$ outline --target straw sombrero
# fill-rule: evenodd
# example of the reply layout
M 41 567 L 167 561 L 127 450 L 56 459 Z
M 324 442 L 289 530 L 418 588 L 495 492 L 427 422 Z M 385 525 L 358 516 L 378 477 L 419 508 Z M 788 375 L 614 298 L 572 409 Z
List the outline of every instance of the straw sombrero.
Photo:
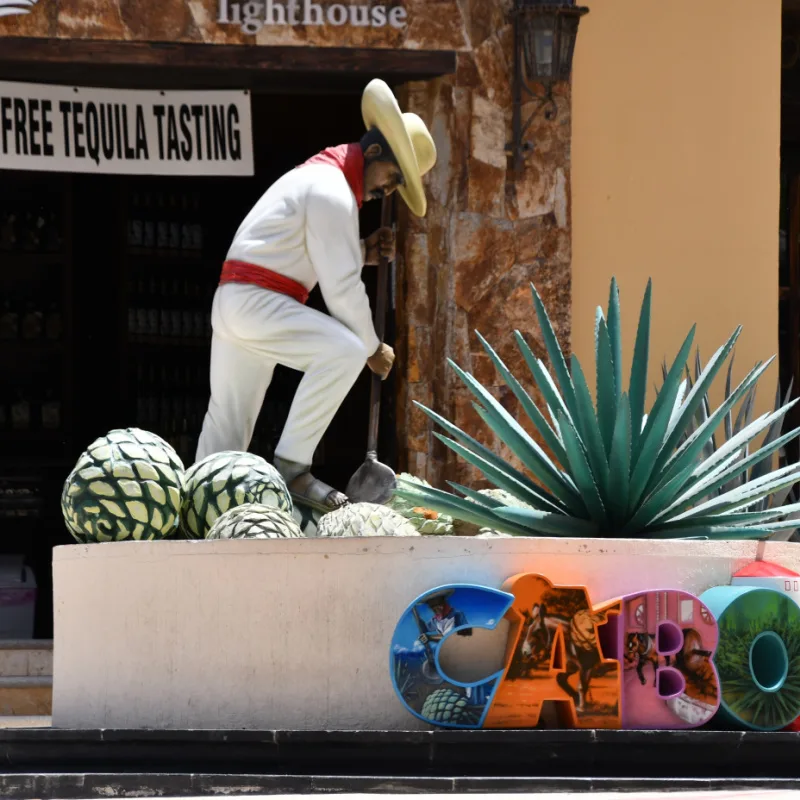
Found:
M 374 79 L 365 88 L 362 98 L 362 117 L 367 130 L 376 127 L 384 137 L 394 153 L 406 184 L 398 187 L 398 191 L 412 213 L 419 217 L 426 215 L 427 203 L 422 178 L 435 164 L 437 155 L 433 139 L 424 122 L 414 113 L 402 113 L 390 87 L 381 79 Z
M 446 600 L 448 598 L 454 593 L 455 589 L 449 589 L 436 592 L 420 601 L 427 605 L 431 606 L 438 601 Z

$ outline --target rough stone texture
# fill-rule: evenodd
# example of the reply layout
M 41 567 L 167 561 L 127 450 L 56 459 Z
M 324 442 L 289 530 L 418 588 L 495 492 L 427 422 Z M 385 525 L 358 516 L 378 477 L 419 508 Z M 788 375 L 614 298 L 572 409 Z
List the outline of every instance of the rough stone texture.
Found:
M 556 87 L 557 116 L 551 122 L 539 113 L 526 136 L 536 144 L 517 175 L 504 147 L 511 139 L 513 40 L 506 0 L 459 0 L 470 51 L 459 53 L 456 74 L 434 81 L 406 86 L 400 101 L 405 109 L 418 113 L 429 125 L 437 144 L 439 161 L 426 180 L 429 198 L 428 215 L 420 221 L 399 207 L 405 240 L 399 241 L 398 298 L 400 396 L 399 443 L 406 451 L 402 466 L 443 489 L 449 479 L 478 488 L 490 485 L 481 474 L 432 435 L 444 432 L 414 405 L 415 401 L 426 405 L 520 467 L 511 452 L 496 439 L 474 410 L 473 396 L 446 362 L 449 358 L 475 377 L 530 431 L 530 424 L 481 345 L 475 331 L 482 334 L 541 407 L 545 409 L 512 334 L 519 329 L 536 355 L 548 362 L 530 293 L 530 282 L 536 284 L 566 355 L 570 350 L 570 214 L 569 179 L 570 95 L 568 85 Z M 522 117 L 525 121 L 537 105 L 525 102 Z
M 339 47 L 392 48 L 463 51 L 470 48 L 464 12 L 457 0 L 385 0 L 381 2 L 342 0 L 342 5 L 399 7 L 404 9 L 407 15 L 400 28 L 387 23 L 380 27 L 363 24 L 363 17 L 355 20 L 361 24 L 332 24 L 326 19 L 324 25 L 304 24 L 305 0 L 297 0 L 296 25 L 289 24 L 290 0 L 271 0 L 272 18 L 267 20 L 267 7 L 262 0 L 256 3 L 240 2 L 240 8 L 258 6 L 261 28 L 255 25 L 246 33 L 233 21 L 235 0 L 228 0 L 228 23 L 220 23 L 220 0 L 165 0 L 157 4 L 132 0 L 42 0 L 29 14 L 0 17 L 0 37 L 13 36 L 145 41 L 172 41 L 217 44 L 302 45 Z M 326 16 L 332 0 L 313 0 Z M 493 21 L 480 12 L 478 25 L 490 25 Z M 479 8 L 482 0 L 472 3 Z

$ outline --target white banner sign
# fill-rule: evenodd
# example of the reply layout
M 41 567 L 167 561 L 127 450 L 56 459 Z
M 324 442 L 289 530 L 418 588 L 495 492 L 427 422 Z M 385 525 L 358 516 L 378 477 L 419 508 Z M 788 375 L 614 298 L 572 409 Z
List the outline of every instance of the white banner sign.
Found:
M 0 169 L 144 175 L 192 175 L 253 176 L 253 164 L 250 96 L 247 91 L 158 91 L 107 89 L 6 82 L 0 82 Z

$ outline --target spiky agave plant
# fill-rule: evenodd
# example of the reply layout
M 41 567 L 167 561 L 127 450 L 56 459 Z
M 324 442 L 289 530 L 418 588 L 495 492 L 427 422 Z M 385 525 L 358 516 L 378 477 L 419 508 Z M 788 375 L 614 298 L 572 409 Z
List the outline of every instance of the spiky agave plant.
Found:
M 520 471 L 446 419 L 422 405 L 416 404 L 450 435 L 435 434 L 447 446 L 480 470 L 489 481 L 532 508 L 513 506 L 455 483 L 449 484 L 458 494 L 398 481 L 397 494 L 413 502 L 477 525 L 517 535 L 596 536 L 665 538 L 764 538 L 798 523 L 780 518 L 800 510 L 800 504 L 753 511 L 757 503 L 800 480 L 800 464 L 791 464 L 748 479 L 722 493 L 716 493 L 800 434 L 800 428 L 779 436 L 747 456 L 743 449 L 788 412 L 796 400 L 752 421 L 711 454 L 703 449 L 728 412 L 748 393 L 771 363 L 757 364 L 704 421 L 686 435 L 711 383 L 732 351 L 741 331 L 741 325 L 707 363 L 690 389 L 683 375 L 696 332 L 693 326 L 668 372 L 649 414 L 645 414 L 652 286 L 649 280 L 641 308 L 627 393 L 623 391 L 620 307 L 617 283 L 612 279 L 607 314 L 597 309 L 595 339 L 597 387 L 595 407 L 579 359 L 572 354 L 569 369 L 539 294 L 532 284 L 533 300 L 553 373 L 536 357 L 520 332 L 515 332 L 516 342 L 546 405 L 547 418 L 479 332 L 480 341 L 549 451 L 549 455 L 478 380 L 450 361 L 452 367 L 479 402 L 473 404 L 479 416 L 524 465 L 530 474 Z
M 710 497 L 718 496 L 763 476 L 771 471 L 774 457 L 780 466 L 787 463 L 782 447 L 777 452 L 766 455 L 764 459 L 754 464 L 708 495 Z M 753 422 L 757 386 L 755 383 L 746 393 L 735 416 L 731 408 L 724 416 L 724 443 L 740 433 L 744 427 Z M 781 508 L 788 499 L 793 505 L 797 500 L 797 492 L 793 485 L 789 485 L 753 503 L 747 510 L 760 512 Z M 690 421 L 680 441 L 682 445 L 711 415 L 711 407 L 708 393 L 705 392 L 694 416 Z M 769 426 L 761 446 L 771 444 L 781 435 L 784 419 L 779 415 Z M 686 368 L 686 387 L 690 390 L 703 372 L 699 349 L 695 352 L 694 382 L 688 364 Z M 792 391 L 792 380 L 782 401 L 781 388 L 778 380 L 773 409 L 777 413 L 788 401 Z M 735 355 L 734 350 L 729 361 L 724 392 L 724 401 L 730 397 L 732 389 L 732 372 Z M 715 454 L 718 448 L 716 432 L 703 445 L 703 456 L 707 458 Z M 771 538 L 778 540 L 790 540 L 797 530 L 790 527 L 774 532 Z M 783 507 L 781 519 L 795 519 L 800 528 L 800 512 L 788 513 Z M 750 446 L 746 443 L 739 453 L 738 460 L 748 458 Z M 669 371 L 665 361 L 662 365 L 662 377 L 665 382 Z

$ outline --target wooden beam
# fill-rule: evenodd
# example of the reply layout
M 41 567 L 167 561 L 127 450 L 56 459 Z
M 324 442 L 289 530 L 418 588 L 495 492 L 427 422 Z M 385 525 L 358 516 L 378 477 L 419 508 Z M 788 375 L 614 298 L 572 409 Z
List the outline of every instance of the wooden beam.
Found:
M 371 48 L 340 48 L 293 46 L 214 45 L 210 44 L 113 41 L 3 37 L 0 49 L 0 66 L 33 63 L 54 65 L 129 66 L 186 70 L 201 70 L 251 72 L 276 71 L 309 74 L 318 73 L 341 74 L 413 76 L 417 79 L 453 73 L 456 67 L 456 53 L 452 51 L 430 51 Z

